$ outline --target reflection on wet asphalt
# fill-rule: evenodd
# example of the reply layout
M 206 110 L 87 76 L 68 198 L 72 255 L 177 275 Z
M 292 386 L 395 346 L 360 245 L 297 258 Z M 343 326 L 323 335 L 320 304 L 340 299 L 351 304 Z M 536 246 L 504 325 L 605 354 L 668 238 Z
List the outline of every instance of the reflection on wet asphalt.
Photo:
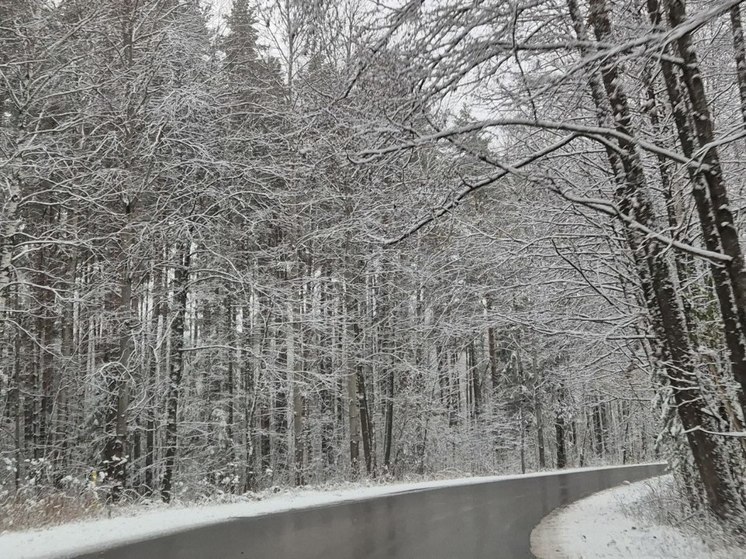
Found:
M 529 536 L 534 526 L 553 509 L 562 504 L 626 480 L 634 481 L 662 473 L 661 464 L 570 473 L 410 492 L 359 501 L 230 521 L 127 545 L 97 553 L 80 556 L 75 559 L 372 559 L 530 559 Z

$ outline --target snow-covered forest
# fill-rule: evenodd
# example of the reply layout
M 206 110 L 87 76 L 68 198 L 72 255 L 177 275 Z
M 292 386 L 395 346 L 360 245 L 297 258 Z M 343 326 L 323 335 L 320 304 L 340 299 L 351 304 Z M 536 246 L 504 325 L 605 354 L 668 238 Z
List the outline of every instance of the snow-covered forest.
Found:
M 0 511 L 45 499 L 61 506 L 96 494 L 117 503 L 141 499 L 196 500 L 278 487 L 343 481 L 531 471 L 572 466 L 669 460 L 691 506 L 709 509 L 719 518 L 743 519 L 746 502 L 746 269 L 742 246 L 746 177 L 746 55 L 739 0 L 224 0 L 0 0 Z

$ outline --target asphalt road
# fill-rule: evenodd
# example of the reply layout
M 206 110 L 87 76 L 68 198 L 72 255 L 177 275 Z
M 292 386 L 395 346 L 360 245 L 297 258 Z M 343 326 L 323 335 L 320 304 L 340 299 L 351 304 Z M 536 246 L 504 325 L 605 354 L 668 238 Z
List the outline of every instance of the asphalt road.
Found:
M 242 518 L 130 544 L 81 556 L 76 559 L 372 559 L 520 559 L 533 557 L 528 547 L 531 530 L 554 508 L 625 481 L 636 481 L 664 473 L 665 465 L 655 464 L 578 472 L 558 473 L 492 482 L 407 492 L 358 501 L 250 518 Z

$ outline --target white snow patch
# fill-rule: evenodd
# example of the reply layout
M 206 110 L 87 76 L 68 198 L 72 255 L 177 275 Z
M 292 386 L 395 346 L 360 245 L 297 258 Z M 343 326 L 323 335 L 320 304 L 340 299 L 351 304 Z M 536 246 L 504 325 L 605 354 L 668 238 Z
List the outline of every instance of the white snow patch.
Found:
M 531 551 L 538 559 L 571 559 L 594 558 L 599 559 L 640 558 L 679 559 L 688 558 L 709 559 L 733 559 L 737 557 L 746 557 L 746 548 L 724 545 L 714 550 L 700 538 L 676 526 L 657 523 L 655 513 L 645 514 L 645 508 L 655 508 L 656 502 L 663 495 L 671 493 L 673 482 L 672 475 L 667 475 L 610 489 L 558 509 L 544 519 L 531 533 Z
M 395 494 L 445 487 L 468 485 L 529 477 L 552 475 L 559 472 L 541 472 L 523 475 L 475 477 L 412 483 L 401 483 L 386 485 L 362 486 L 322 491 L 300 489 L 274 495 L 264 500 L 217 505 L 190 507 L 171 506 L 165 509 L 143 511 L 143 507 L 134 507 L 128 511 L 124 508 L 124 514 L 135 512 L 136 516 L 121 516 L 109 519 L 80 521 L 44 529 L 0 534 L 0 559 L 59 559 L 116 546 L 124 543 L 143 540 L 188 529 L 217 523 L 234 518 L 245 518 L 298 509 L 316 507 Z M 565 473 L 620 467 L 609 466 L 598 468 L 584 468 L 561 470 Z

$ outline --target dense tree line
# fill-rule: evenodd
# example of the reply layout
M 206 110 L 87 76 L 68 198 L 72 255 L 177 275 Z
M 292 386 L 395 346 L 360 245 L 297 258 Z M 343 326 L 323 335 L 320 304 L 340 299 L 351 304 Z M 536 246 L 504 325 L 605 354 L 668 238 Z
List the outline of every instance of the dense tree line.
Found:
M 363 477 L 502 472 L 675 457 L 693 502 L 707 503 L 720 517 L 741 515 L 744 447 L 732 433 L 743 432 L 746 303 L 739 226 L 744 46 L 738 1 L 697 5 L 689 17 L 681 0 L 616 3 L 551 0 L 508 2 L 411 2 L 395 10 L 364 2 L 233 2 L 221 23 L 197 0 L 8 0 L 0 5 L 0 455 L 0 498 L 5 505 L 58 492 L 77 494 L 94 484 L 113 499 L 158 494 L 165 501 Z
M 461 3 L 432 4 L 412 1 L 387 20 L 391 41 L 406 51 L 414 72 L 421 72 L 417 92 L 432 103 L 445 101 L 469 87 L 483 117 L 465 125 L 445 118 L 416 129 L 402 125 L 406 138 L 383 138 L 365 153 L 377 159 L 441 142 L 459 145 L 465 134 L 490 133 L 502 147 L 500 154 L 476 154 L 496 171 L 467 181 L 464 195 L 513 175 L 517 177 L 528 162 L 534 164 L 524 177 L 538 188 L 550 190 L 597 219 L 611 218 L 618 257 L 627 256 L 621 284 L 630 287 L 646 321 L 637 324 L 642 344 L 634 350 L 654 372 L 667 408 L 666 430 L 689 449 L 677 454 L 679 471 L 693 503 L 703 503 L 721 518 L 741 518 L 744 508 L 743 497 L 744 338 L 743 255 L 739 236 L 740 158 L 743 124 L 744 45 L 739 2 L 686 2 L 679 0 L 616 3 L 570 0 L 553 2 Z M 447 203 L 445 210 L 455 208 L 457 200 Z

